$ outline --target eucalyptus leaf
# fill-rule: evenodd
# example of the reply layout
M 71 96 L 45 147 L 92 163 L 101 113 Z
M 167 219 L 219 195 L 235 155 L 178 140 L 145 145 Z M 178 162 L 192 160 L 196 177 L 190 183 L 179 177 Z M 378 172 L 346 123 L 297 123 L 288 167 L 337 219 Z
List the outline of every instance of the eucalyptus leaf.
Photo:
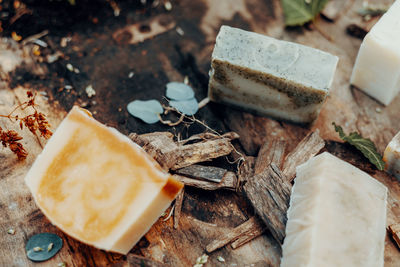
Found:
M 164 110 L 159 101 L 155 100 L 148 100 L 144 101 L 140 100 L 134 100 L 127 105 L 127 109 L 130 114 L 135 117 L 140 119 L 145 122 L 149 124 L 151 124 L 155 123 L 159 121 L 159 114 L 163 113 Z
M 198 110 L 198 103 L 196 99 L 195 98 L 191 98 L 193 99 L 178 101 L 172 100 L 169 102 L 170 106 L 171 106 L 175 108 L 179 111 L 186 115 L 188 115 L 190 116 L 195 114 Z
M 188 85 L 184 83 L 176 82 L 171 82 L 166 85 L 167 89 L 166 90 L 166 95 L 169 99 L 178 100 L 189 100 L 193 98 L 194 98 L 194 92 L 192 88 Z
M 376 148 L 374 144 L 370 139 L 364 138 L 358 133 L 357 132 L 353 132 L 348 135 L 345 134 L 342 128 L 343 127 L 336 125 L 333 121 L 334 128 L 335 126 L 335 131 L 339 133 L 340 138 L 346 142 L 347 142 L 352 145 L 360 151 L 370 162 L 376 166 L 378 170 L 384 170 L 385 163 L 384 162 L 381 155 L 378 153 Z
M 38 262 L 47 260 L 53 257 L 61 249 L 63 245 L 63 241 L 58 235 L 51 233 L 42 233 L 34 235 L 30 238 L 26 244 L 26 252 L 27 256 L 30 260 Z
M 302 25 L 315 18 L 324 7 L 329 0 L 281 0 L 284 12 L 285 18 L 285 22 L 286 26 L 295 26 Z

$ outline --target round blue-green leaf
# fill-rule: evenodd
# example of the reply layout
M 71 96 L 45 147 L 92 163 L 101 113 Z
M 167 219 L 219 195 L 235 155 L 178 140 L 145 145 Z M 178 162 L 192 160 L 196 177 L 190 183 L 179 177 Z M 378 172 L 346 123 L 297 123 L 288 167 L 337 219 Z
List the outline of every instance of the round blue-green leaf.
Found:
M 198 110 L 198 103 L 196 99 L 195 98 L 191 98 L 193 99 L 178 101 L 172 100 L 169 102 L 170 106 L 174 107 L 175 108 L 179 111 L 186 115 L 194 115 Z
M 27 256 L 30 260 L 38 262 L 47 260 L 53 257 L 61 249 L 63 245 L 63 241 L 58 235 L 51 233 L 42 233 L 34 235 L 30 238 L 26 244 L 26 252 Z
M 144 101 L 140 100 L 136 100 L 131 102 L 127 105 L 127 109 L 129 113 L 133 116 L 138 118 L 149 124 L 152 124 L 158 122 L 159 120 L 158 114 L 160 114 L 163 112 L 163 108 L 158 100 L 148 100 Z
M 178 100 L 189 100 L 193 98 L 194 98 L 194 92 L 192 88 L 186 84 L 185 83 L 175 82 L 171 82 L 166 85 L 167 89 L 166 90 L 166 95 L 169 99 Z

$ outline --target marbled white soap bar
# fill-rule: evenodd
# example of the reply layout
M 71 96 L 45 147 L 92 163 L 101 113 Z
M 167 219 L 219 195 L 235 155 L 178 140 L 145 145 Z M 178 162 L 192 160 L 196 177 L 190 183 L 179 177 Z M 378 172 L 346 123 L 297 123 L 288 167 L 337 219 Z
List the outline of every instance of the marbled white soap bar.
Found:
M 359 169 L 327 152 L 324 152 L 296 168 L 297 174 L 292 191 L 289 208 L 287 214 L 286 236 L 282 247 L 283 255 L 281 262 L 281 267 L 305 266 L 310 267 L 384 267 L 384 248 L 386 232 L 386 220 L 387 188 L 378 181 Z
M 388 105 L 400 91 L 400 0 L 397 0 L 391 7 L 380 19 L 366 36 L 361 45 L 355 64 L 351 78 L 351 83 L 382 103 Z
M 263 35 L 226 26 L 222 26 L 218 35 L 212 57 L 209 86 L 209 98 L 213 101 L 230 104 L 255 111 L 260 114 L 301 123 L 309 123 L 316 119 L 328 93 L 332 82 L 338 61 L 337 57 L 325 52 L 309 47 L 294 43 L 279 40 Z

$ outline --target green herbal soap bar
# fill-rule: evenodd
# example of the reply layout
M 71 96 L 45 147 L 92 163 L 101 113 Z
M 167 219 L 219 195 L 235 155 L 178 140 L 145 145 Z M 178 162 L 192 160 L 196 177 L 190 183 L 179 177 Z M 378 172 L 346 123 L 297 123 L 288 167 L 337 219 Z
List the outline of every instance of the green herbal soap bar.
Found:
M 255 111 L 260 114 L 300 123 L 309 123 L 316 119 L 329 91 L 338 61 L 338 57 L 316 49 L 298 44 L 279 40 L 259 34 L 227 26 L 222 26 L 218 35 L 212 57 L 209 86 L 209 97 L 212 101 L 230 104 Z

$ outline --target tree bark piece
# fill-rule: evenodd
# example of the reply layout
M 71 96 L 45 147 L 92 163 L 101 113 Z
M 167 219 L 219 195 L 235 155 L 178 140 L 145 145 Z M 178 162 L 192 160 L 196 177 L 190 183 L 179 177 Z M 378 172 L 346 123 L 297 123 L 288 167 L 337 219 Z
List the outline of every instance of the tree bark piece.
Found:
M 280 170 L 273 162 L 271 165 L 262 172 L 248 180 L 243 189 L 245 194 L 253 206 L 257 213 L 264 222 L 271 233 L 278 242 L 282 244 L 285 234 L 285 227 L 287 219 L 286 214 L 289 205 L 291 186 L 284 174 L 282 174 Z
M 393 224 L 388 226 L 388 231 L 390 232 L 398 247 L 400 250 L 400 223 L 396 223 L 398 224 Z
M 227 155 L 234 149 L 231 143 L 229 138 L 220 138 L 213 140 L 207 140 L 203 142 L 196 143 L 182 146 L 179 147 L 179 151 L 176 155 L 176 163 L 170 168 L 173 170 L 179 169 L 185 167 L 201 162 Z
M 157 267 L 160 267 L 165 266 L 164 264 L 153 260 L 151 260 L 141 256 L 132 254 L 129 254 L 127 257 L 127 262 L 130 264 L 128 265 L 133 267 L 136 266 Z
M 184 191 L 185 189 L 184 186 L 176 198 L 175 202 L 174 217 L 174 229 L 177 229 L 179 225 L 179 220 L 180 218 L 183 201 L 184 195 Z
M 253 232 L 255 228 L 258 228 L 260 224 L 259 220 L 255 217 L 253 217 L 248 220 L 242 224 L 232 229 L 233 230 L 226 233 L 226 234 L 221 236 L 219 239 L 215 240 L 206 246 L 206 250 L 209 254 L 210 253 L 230 243 L 231 242 L 236 240 L 242 236 L 245 235 L 250 232 Z
M 275 139 L 271 139 L 273 140 L 269 140 L 263 144 L 259 151 L 255 164 L 254 171 L 255 175 L 260 173 L 272 163 L 273 163 L 280 168 L 283 161 L 283 158 L 285 154 L 286 145 L 286 141 Z
M 310 132 L 296 147 L 293 151 L 288 154 L 283 165 L 282 171 L 290 183 L 294 179 L 296 172 L 296 167 L 301 164 L 307 161 L 314 156 L 325 146 L 325 142 L 319 135 L 319 131 L 318 129 L 314 132 Z
M 175 173 L 181 175 L 210 181 L 218 183 L 220 182 L 227 171 L 227 170 L 222 168 L 209 166 L 195 165 L 190 165 L 192 166 L 185 167 L 176 171 Z
M 220 183 L 210 182 L 211 181 L 200 180 L 184 176 L 178 175 L 174 175 L 174 179 L 175 178 L 185 184 L 185 186 L 189 186 L 211 191 L 215 190 L 222 189 L 236 190 L 237 178 L 236 174 L 232 172 L 228 171 L 229 172 L 226 172 L 222 179 Z
M 129 136 L 130 139 L 139 145 L 151 156 L 160 164 L 163 169 L 169 170 L 173 166 L 174 166 L 177 160 L 176 156 L 179 150 L 179 146 L 173 140 L 174 136 L 172 133 L 166 132 L 154 132 L 152 133 L 138 135 L 135 133 L 131 133 Z
M 236 185 L 237 189 L 241 189 L 241 186 L 246 183 L 246 182 L 248 178 L 253 176 L 254 174 L 255 158 L 251 156 L 245 156 L 245 160 L 240 166 L 238 172 L 237 187 Z

